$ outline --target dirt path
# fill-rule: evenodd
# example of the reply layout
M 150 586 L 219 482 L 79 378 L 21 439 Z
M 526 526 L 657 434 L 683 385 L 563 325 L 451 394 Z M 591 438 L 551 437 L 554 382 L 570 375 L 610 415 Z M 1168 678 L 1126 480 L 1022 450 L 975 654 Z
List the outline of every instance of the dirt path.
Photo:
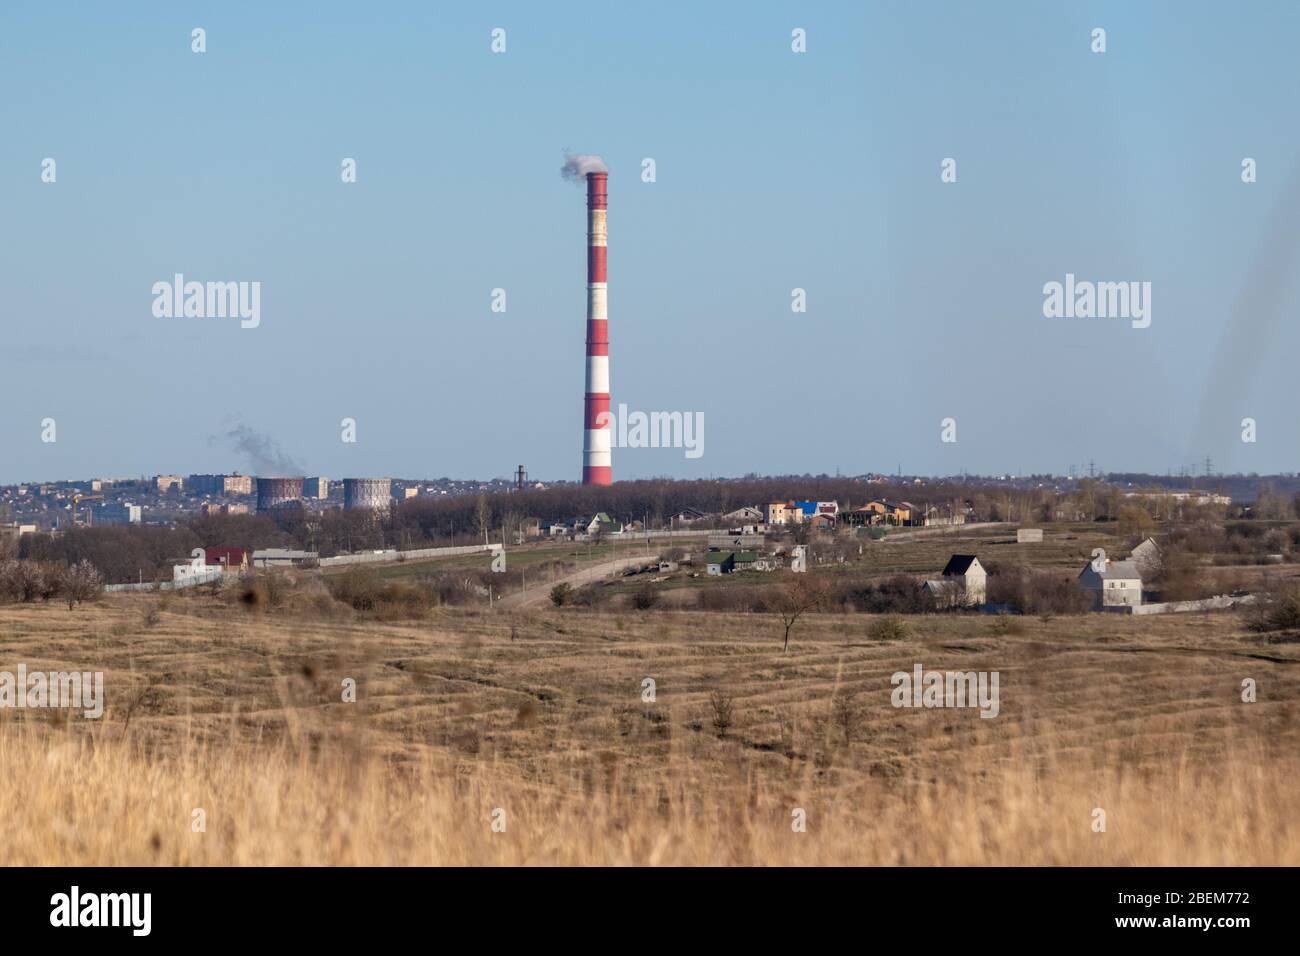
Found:
M 513 592 L 502 597 L 495 604 L 502 608 L 518 608 L 543 606 L 549 603 L 551 589 L 559 583 L 567 583 L 574 587 L 614 575 L 629 567 L 640 566 L 655 559 L 654 555 L 641 554 L 637 556 L 596 563 L 575 572 L 534 585 L 530 584 L 527 590 Z

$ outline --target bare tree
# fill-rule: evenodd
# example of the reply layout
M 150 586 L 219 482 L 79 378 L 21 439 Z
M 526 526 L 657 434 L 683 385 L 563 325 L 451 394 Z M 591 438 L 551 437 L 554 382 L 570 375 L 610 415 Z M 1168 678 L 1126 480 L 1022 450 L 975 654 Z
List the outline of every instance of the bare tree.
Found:
M 823 582 L 813 576 L 799 575 L 782 587 L 772 598 L 769 605 L 771 609 L 780 619 L 784 628 L 783 653 L 787 652 L 792 629 L 803 614 L 823 604 L 827 596 L 827 589 Z
M 54 595 L 58 589 L 60 571 L 57 567 L 40 562 L 29 560 L 8 560 L 0 563 L 0 601 L 32 602 L 38 599 L 45 601 Z
M 59 588 L 71 611 L 77 603 L 93 598 L 102 592 L 104 584 L 102 575 L 88 560 L 82 559 L 61 572 L 59 579 Z
M 475 519 L 478 531 L 482 536 L 485 543 L 487 543 L 491 522 L 492 508 L 485 494 L 480 494 L 475 504 Z

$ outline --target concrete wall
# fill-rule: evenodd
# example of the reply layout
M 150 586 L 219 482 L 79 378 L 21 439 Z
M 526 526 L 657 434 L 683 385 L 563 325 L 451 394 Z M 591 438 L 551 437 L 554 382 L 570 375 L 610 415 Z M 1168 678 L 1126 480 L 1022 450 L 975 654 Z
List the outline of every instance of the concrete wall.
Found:
M 1239 597 L 1222 595 L 1201 600 L 1147 604 L 1131 609 L 1131 613 L 1137 615 L 1194 612 L 1229 608 L 1239 605 L 1246 605 L 1256 603 L 1257 599 L 1255 595 L 1247 595 Z
M 392 562 L 403 560 L 419 560 L 482 553 L 495 553 L 503 549 L 501 544 L 494 544 L 422 549 L 403 551 L 389 549 L 378 552 L 367 552 L 320 559 L 318 563 L 320 567 Z
M 223 573 L 222 569 L 216 568 L 211 571 L 191 575 L 179 581 L 155 583 L 118 584 L 106 585 L 104 591 L 110 593 L 143 591 L 172 590 L 190 587 L 221 580 Z

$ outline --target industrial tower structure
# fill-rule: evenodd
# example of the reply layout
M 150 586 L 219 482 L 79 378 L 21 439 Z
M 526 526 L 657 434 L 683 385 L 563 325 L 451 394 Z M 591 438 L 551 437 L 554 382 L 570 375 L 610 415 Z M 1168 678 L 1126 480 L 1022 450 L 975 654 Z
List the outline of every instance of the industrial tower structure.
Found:
M 603 486 L 612 484 L 609 361 L 607 326 L 607 281 L 606 262 L 607 240 L 607 171 L 587 173 L 588 237 L 586 352 L 586 377 L 582 484 Z

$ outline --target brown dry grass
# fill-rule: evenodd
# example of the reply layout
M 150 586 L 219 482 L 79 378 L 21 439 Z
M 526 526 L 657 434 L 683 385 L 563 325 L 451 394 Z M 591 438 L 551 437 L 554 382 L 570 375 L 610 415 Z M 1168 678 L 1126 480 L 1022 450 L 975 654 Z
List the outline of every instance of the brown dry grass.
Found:
M 1024 620 L 1021 633 L 1006 633 L 981 617 L 919 617 L 903 641 L 871 641 L 867 616 L 819 615 L 796 629 L 789 655 L 781 655 L 775 622 L 750 615 L 565 611 L 512 615 L 444 610 L 415 625 L 323 620 L 227 605 L 206 597 L 121 596 L 75 612 L 53 606 L 0 609 L 0 665 L 104 670 L 109 706 L 99 723 L 53 711 L 0 711 L 0 864 L 1137 864 L 1300 864 L 1300 815 L 1297 644 L 1264 644 L 1229 614 L 1150 619 L 1092 616 Z M 999 670 L 1002 714 L 984 721 L 974 711 L 893 709 L 888 675 L 918 662 L 930 669 Z M 714 691 L 732 698 L 735 723 L 720 737 L 711 720 Z M 860 709 L 847 740 L 835 704 L 847 697 Z M 1259 682 L 1259 703 L 1239 701 L 1244 676 Z M 343 677 L 358 681 L 357 703 L 340 701 Z M 191 833 L 191 810 L 206 810 L 207 832 Z M 1091 831 L 1095 806 L 1107 813 L 1107 833 Z M 641 701 L 643 678 L 657 681 L 656 702 Z M 807 833 L 791 832 L 793 809 L 807 814 Z M 505 810 L 506 832 L 492 832 L 492 813 Z

